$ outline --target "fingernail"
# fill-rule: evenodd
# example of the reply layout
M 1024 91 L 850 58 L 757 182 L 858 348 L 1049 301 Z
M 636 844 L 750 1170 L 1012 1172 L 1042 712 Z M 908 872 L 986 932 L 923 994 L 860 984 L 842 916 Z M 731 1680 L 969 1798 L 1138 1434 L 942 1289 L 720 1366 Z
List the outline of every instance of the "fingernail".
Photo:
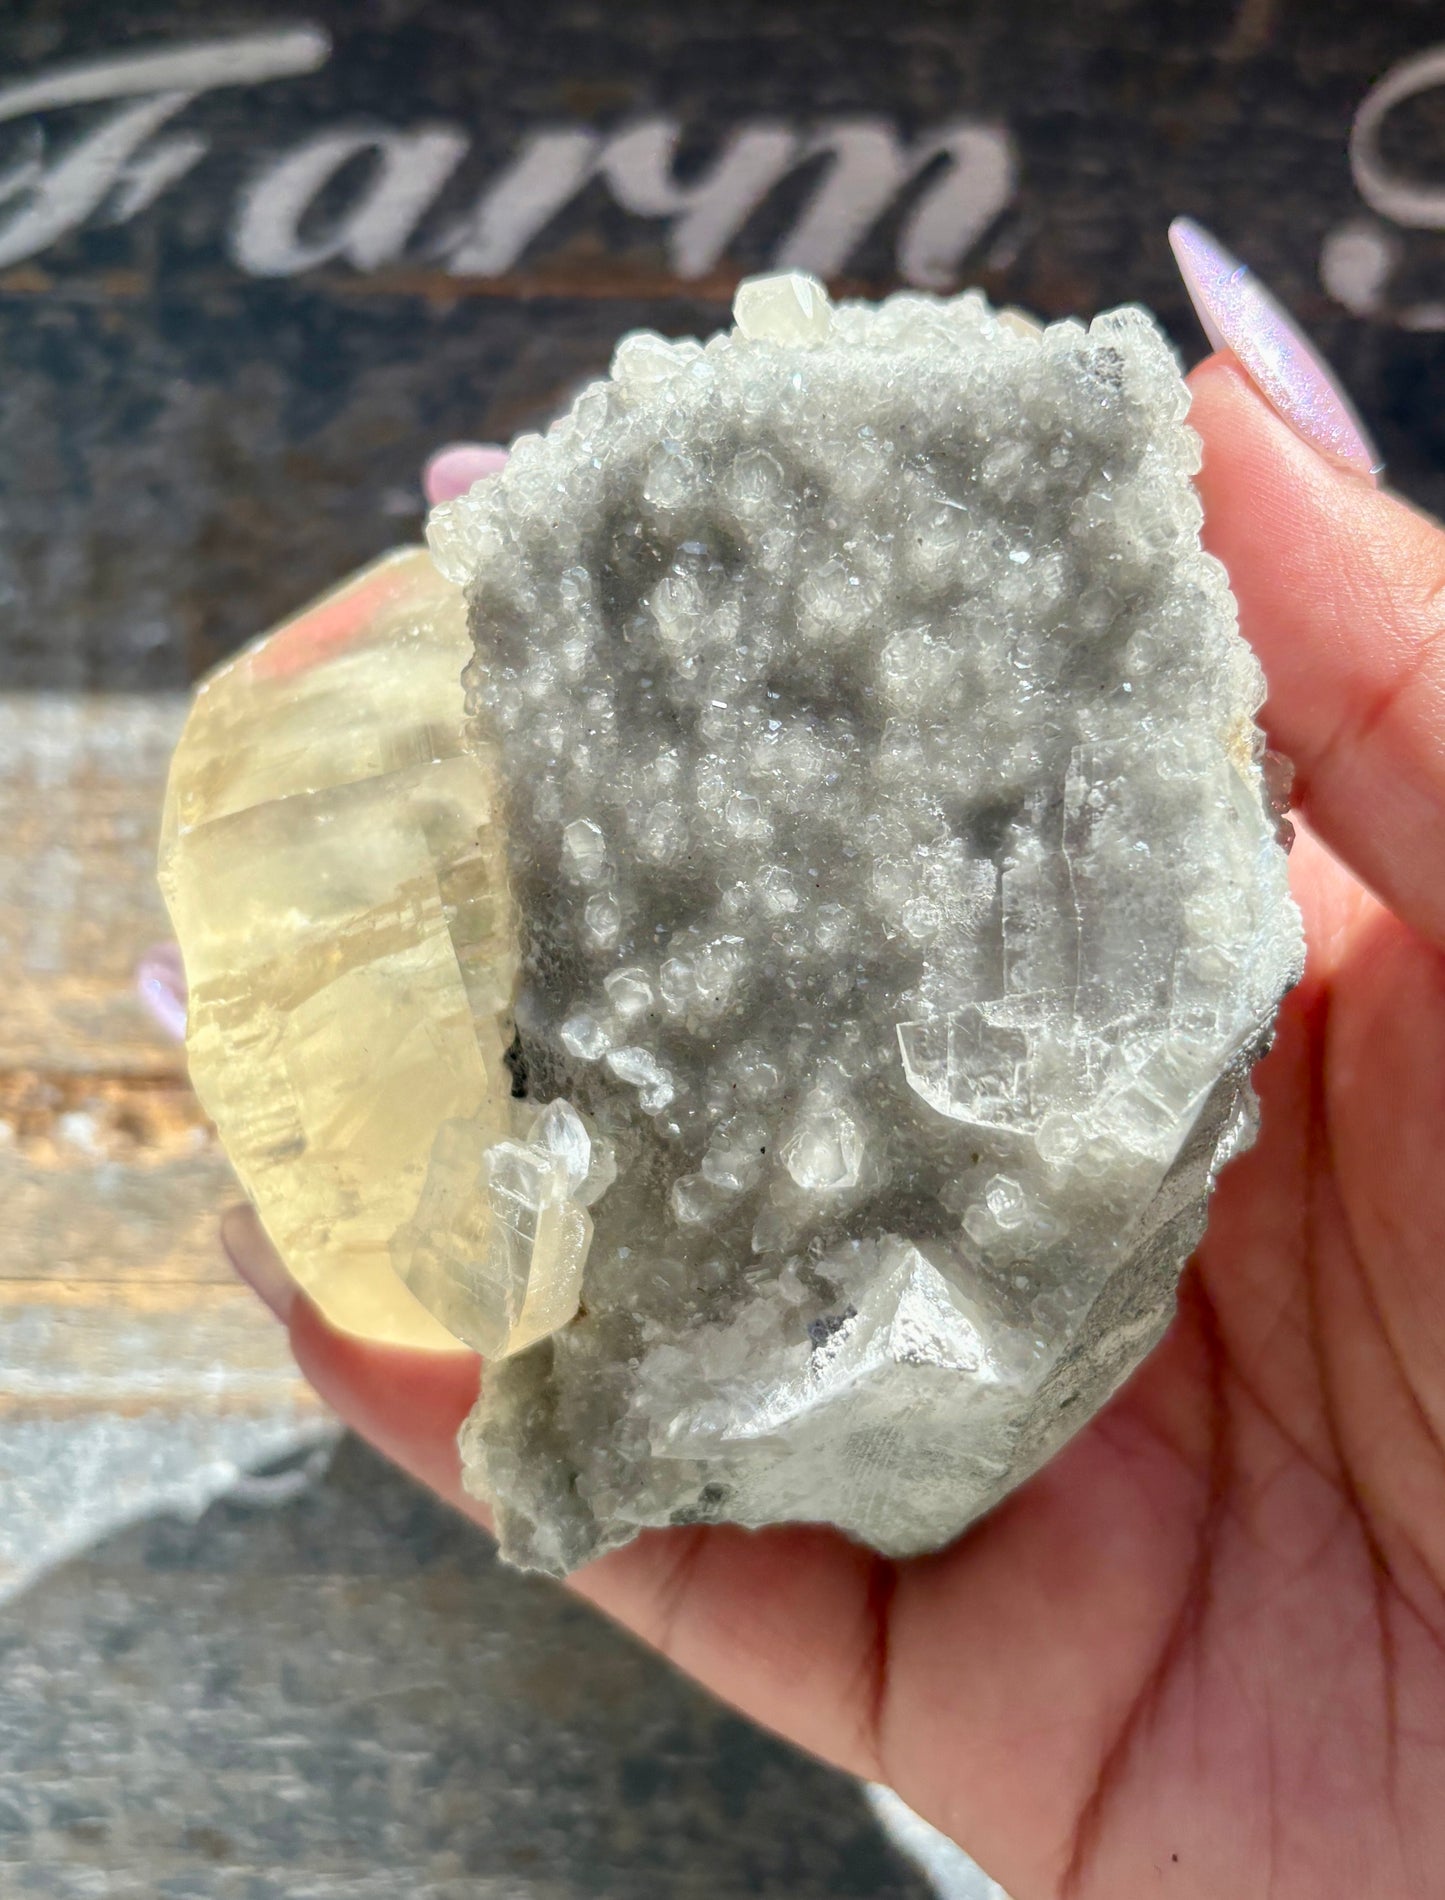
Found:
M 135 973 L 135 987 L 142 1004 L 161 1029 L 174 1040 L 184 1040 L 187 1026 L 187 985 L 179 947 L 173 943 L 161 943 L 151 947 L 139 960 Z
M 432 506 L 454 499 L 468 491 L 477 481 L 498 473 L 507 461 L 507 450 L 497 445 L 470 443 L 456 443 L 441 448 L 430 457 L 423 471 L 423 487 L 428 505 Z
M 298 1294 L 298 1289 L 264 1231 L 253 1209 L 247 1205 L 230 1208 L 221 1218 L 220 1231 L 222 1246 L 233 1268 L 283 1324 L 288 1322 Z
M 1384 466 L 1355 409 L 1328 366 L 1281 305 L 1252 272 L 1193 220 L 1179 217 L 1169 227 L 1169 242 L 1201 324 L 1215 347 L 1230 350 L 1263 395 L 1304 440 L 1342 466 L 1376 479 Z

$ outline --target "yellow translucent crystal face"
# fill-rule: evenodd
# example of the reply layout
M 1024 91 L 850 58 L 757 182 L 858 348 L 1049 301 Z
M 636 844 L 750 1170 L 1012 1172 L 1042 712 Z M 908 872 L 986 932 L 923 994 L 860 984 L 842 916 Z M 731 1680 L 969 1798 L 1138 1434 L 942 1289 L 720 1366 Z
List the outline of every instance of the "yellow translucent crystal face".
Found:
M 292 1273 L 335 1325 L 390 1342 L 435 1348 L 457 1343 L 398 1275 L 439 1130 L 461 1124 L 476 1156 L 514 1133 L 505 1065 L 516 958 L 505 886 L 495 765 L 487 753 L 464 749 L 462 669 L 471 652 L 461 595 L 418 549 L 386 557 L 219 669 L 201 686 L 172 764 L 163 823 L 159 873 L 185 962 L 189 991 L 188 1048 L 192 1081 L 267 1229 Z M 486 1277 L 486 1187 L 475 1209 L 474 1175 L 451 1195 L 469 1206 L 475 1252 L 459 1269 Z M 477 1338 L 465 1290 L 448 1283 L 448 1319 L 475 1344 L 503 1350 L 505 1336 Z

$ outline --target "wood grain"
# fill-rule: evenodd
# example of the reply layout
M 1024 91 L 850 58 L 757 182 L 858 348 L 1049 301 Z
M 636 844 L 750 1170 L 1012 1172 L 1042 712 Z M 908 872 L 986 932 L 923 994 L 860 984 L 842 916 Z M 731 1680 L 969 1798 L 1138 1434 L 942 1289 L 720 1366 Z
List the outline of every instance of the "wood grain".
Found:
M 156 829 L 167 761 L 182 721 L 185 701 L 180 696 L 41 694 L 0 695 L 0 962 L 8 976 L 0 1003 L 0 1075 L 24 1070 L 54 1075 L 182 1076 L 179 1053 L 150 1022 L 133 993 L 133 969 L 139 952 L 169 931 L 155 878 Z
M 146 1409 L 261 1412 L 311 1404 L 275 1326 L 231 1275 L 215 1238 L 218 1213 L 238 1192 L 223 1154 L 187 1083 L 181 1051 L 150 1021 L 133 991 L 135 961 L 169 928 L 154 877 L 156 834 L 166 765 L 185 710 L 180 696 L 38 695 L 0 697 L 0 1063 L 0 1418 L 22 1413 L 68 1416 L 98 1408 L 121 1417 Z

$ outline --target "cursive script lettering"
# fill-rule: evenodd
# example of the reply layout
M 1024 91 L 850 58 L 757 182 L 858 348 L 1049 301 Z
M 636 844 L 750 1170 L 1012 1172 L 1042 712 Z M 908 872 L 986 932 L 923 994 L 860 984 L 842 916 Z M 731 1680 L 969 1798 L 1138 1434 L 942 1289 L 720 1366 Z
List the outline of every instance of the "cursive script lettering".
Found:
M 720 264 L 755 212 L 788 177 L 819 173 L 801 212 L 775 248 L 775 263 L 835 276 L 892 206 L 909 193 L 896 242 L 898 274 L 921 287 L 945 288 L 1015 195 L 1016 173 L 1011 137 L 1001 126 L 959 120 L 907 142 L 881 117 L 849 118 L 809 129 L 763 118 L 723 131 L 710 162 L 684 180 L 677 171 L 684 127 L 660 113 L 609 131 L 579 125 L 532 128 L 463 215 L 428 237 L 424 225 L 472 149 L 469 134 L 456 127 L 341 126 L 312 132 L 290 150 L 263 155 L 242 191 L 228 239 L 231 257 L 250 276 L 291 277 L 336 261 L 369 272 L 412 258 L 438 261 L 451 275 L 487 277 L 510 271 L 584 189 L 601 184 L 622 212 L 658 224 L 670 268 L 680 280 L 701 278 Z M 259 84 L 313 71 L 329 58 L 330 41 L 318 28 L 298 27 L 76 64 L 0 89 L 0 123 L 40 115 L 41 139 L 0 180 L 0 267 L 37 255 L 99 214 L 122 224 L 153 206 L 206 156 L 210 144 L 203 134 L 166 132 L 170 122 L 216 87 Z M 53 157 L 44 146 L 51 114 L 102 103 L 114 108 Z
M 232 247 L 237 263 L 256 276 L 291 276 L 334 259 L 343 259 L 363 271 L 398 261 L 418 221 L 468 150 L 469 140 L 458 132 L 443 129 L 410 133 L 378 130 L 322 133 L 255 178 L 243 194 Z M 307 239 L 301 233 L 308 210 L 337 175 L 360 158 L 371 158 L 370 173 L 357 200 L 320 235 Z
M 969 123 L 947 127 L 904 148 L 891 127 L 871 119 L 837 121 L 809 142 L 806 155 L 829 154 L 832 166 L 775 260 L 784 267 L 808 269 L 826 277 L 843 268 L 855 247 L 902 190 L 941 157 L 949 160 L 935 184 L 922 196 L 905 221 L 898 243 L 899 274 L 912 283 L 931 288 L 947 287 L 960 262 L 1012 199 L 1017 184 L 1011 143 L 997 128 Z
M 1370 92 L 1357 110 L 1349 152 L 1356 186 L 1365 202 L 1382 216 L 1401 226 L 1445 230 L 1445 186 L 1428 184 L 1396 172 L 1386 162 L 1381 147 L 1381 131 L 1390 114 L 1404 102 L 1445 85 L 1445 45 L 1406 60 L 1391 70 Z
M 530 134 L 512 163 L 480 198 L 470 219 L 445 239 L 441 249 L 455 275 L 486 277 L 503 275 L 593 173 L 600 139 L 591 131 L 575 128 Z
M 194 166 L 208 146 L 195 134 L 149 145 L 157 131 L 205 91 L 307 72 L 323 64 L 331 51 L 328 36 L 310 27 L 264 33 L 75 65 L 0 89 L 0 122 L 101 101 L 135 100 L 110 114 L 51 161 L 31 154 L 0 178 L 0 204 L 17 207 L 0 227 L 0 268 L 43 251 L 110 201 L 116 223 L 136 216 Z
M 1350 142 L 1351 165 L 1357 190 L 1378 218 L 1350 217 L 1326 234 L 1320 253 L 1320 279 L 1327 292 L 1349 312 L 1412 331 L 1433 332 L 1445 331 L 1445 300 L 1435 297 L 1411 300 L 1401 295 L 1399 285 L 1410 278 L 1408 244 L 1397 227 L 1434 231 L 1445 230 L 1445 187 L 1405 175 L 1387 162 L 1383 152 L 1383 129 L 1390 115 L 1402 104 L 1445 86 L 1445 46 L 1438 46 L 1400 62 L 1373 87 L 1357 109 Z
M 634 125 L 606 144 L 597 166 L 621 208 L 645 218 L 661 218 L 670 221 L 669 248 L 672 263 L 681 277 L 696 277 L 712 267 L 747 218 L 796 162 L 800 140 L 783 125 L 751 126 L 726 138 L 709 170 L 694 184 L 684 187 L 675 183 L 673 161 L 681 129 L 675 121 L 659 118 Z

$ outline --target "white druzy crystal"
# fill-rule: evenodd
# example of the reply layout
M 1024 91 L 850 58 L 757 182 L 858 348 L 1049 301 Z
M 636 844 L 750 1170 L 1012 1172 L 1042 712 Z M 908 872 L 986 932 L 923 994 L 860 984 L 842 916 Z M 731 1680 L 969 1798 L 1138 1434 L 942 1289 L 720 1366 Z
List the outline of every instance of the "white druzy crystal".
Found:
M 815 282 L 790 275 L 743 286 L 734 330 L 703 345 L 638 334 L 547 435 L 520 440 L 503 475 L 433 515 L 432 547 L 444 570 L 468 585 L 477 652 L 468 687 L 479 742 L 501 750 L 521 960 L 513 1070 L 554 1130 L 487 1162 L 490 1193 L 526 1206 L 507 1232 L 524 1255 L 550 1220 L 583 1277 L 578 1316 L 493 1369 L 463 1442 L 469 1483 L 492 1499 L 508 1556 L 561 1572 L 655 1524 L 822 1518 L 892 1554 L 938 1547 L 1025 1477 L 1107 1398 L 1165 1328 L 1216 1168 L 1251 1134 L 1249 1072 L 1301 962 L 1301 933 L 1259 767 L 1261 683 L 1220 564 L 1201 552 L 1187 392 L 1167 342 L 1139 308 L 1039 329 L 970 295 L 833 306 Z M 611 1158 L 585 1217 L 575 1187 L 593 1143 Z

